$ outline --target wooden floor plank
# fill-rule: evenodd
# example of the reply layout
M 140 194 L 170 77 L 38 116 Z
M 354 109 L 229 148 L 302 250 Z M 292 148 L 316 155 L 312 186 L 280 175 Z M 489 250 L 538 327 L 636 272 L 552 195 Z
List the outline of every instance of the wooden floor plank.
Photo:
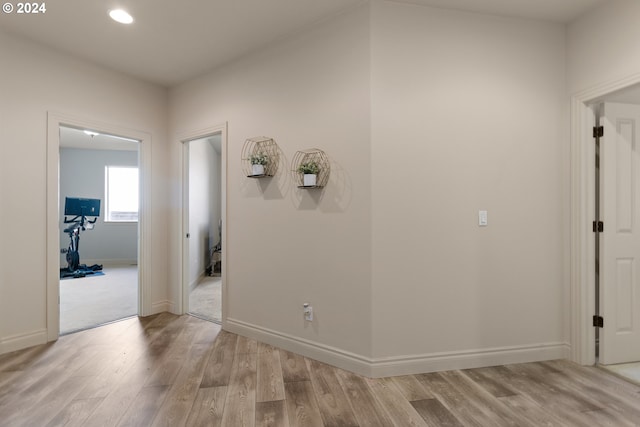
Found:
M 429 426 L 452 427 L 463 427 L 459 420 L 436 398 L 431 398 L 422 400 L 412 401 L 411 404 Z
M 333 367 L 317 361 L 307 360 L 307 364 L 311 379 L 312 384 L 318 405 L 325 427 L 349 427 L 358 426 L 355 416 L 351 408 Z
M 519 394 L 523 395 L 541 407 L 546 412 L 553 415 L 567 425 L 584 426 L 586 421 L 582 410 L 584 406 L 581 402 L 577 401 L 570 394 L 564 393 L 553 388 L 543 382 L 539 382 L 537 377 L 525 374 L 518 365 L 511 365 L 507 366 L 500 366 L 489 368 L 480 368 L 484 374 L 496 379 L 496 381 L 502 381 Z
M 260 343 L 257 358 L 257 379 L 256 402 L 279 401 L 285 398 L 283 378 L 279 353 L 277 349 L 271 346 Z
M 61 411 L 57 413 L 45 427 L 56 427 L 61 426 L 70 427 L 74 426 L 81 427 L 85 425 L 85 421 L 101 402 L 104 398 L 95 398 L 91 399 L 82 399 L 74 400 L 64 407 Z
M 222 421 L 222 425 L 226 426 L 245 427 L 253 427 L 255 423 L 256 388 L 257 376 L 256 372 L 257 358 L 257 353 L 236 353 L 233 363 L 226 399 Z
M 201 388 L 205 388 L 225 386 L 229 385 L 229 380 L 237 343 L 238 336 L 222 330 L 216 339 L 208 361 L 205 370 L 200 386 Z
M 283 377 L 283 381 L 285 382 L 310 381 L 308 370 L 303 356 L 280 349 L 279 353 L 280 355 Z
M 286 407 L 288 415 L 290 427 L 323 427 L 323 423 L 322 419 L 316 398 L 314 394 L 313 387 L 310 381 L 300 381 L 298 382 L 291 382 L 285 383 Z
M 182 364 L 181 368 L 174 381 L 167 393 L 164 403 L 158 412 L 153 422 L 153 426 L 160 426 L 171 427 L 185 425 L 187 419 L 196 397 L 206 362 L 210 353 L 212 346 L 207 344 L 194 344 L 189 347 L 189 352 Z
M 470 369 L 461 371 L 476 383 L 495 397 L 503 397 L 516 395 L 517 393 L 502 382 L 500 382 L 486 375 L 480 369 Z
M 537 403 L 525 395 L 516 394 L 497 398 L 515 413 L 528 420 L 534 420 L 539 426 L 556 427 L 573 426 L 578 427 L 583 425 L 579 415 L 569 415 L 567 412 L 560 416 L 552 414 L 553 411 L 546 410 Z
M 466 401 L 480 409 L 491 421 L 491 425 L 497 426 L 501 425 L 514 427 L 521 426 L 529 426 L 534 427 L 532 423 L 513 412 L 488 391 L 470 379 L 467 375 L 460 371 L 441 372 L 442 377 L 465 396 Z
M 278 401 L 265 401 L 256 403 L 256 414 L 255 427 L 290 427 L 287 411 L 284 399 Z
M 432 394 L 427 391 L 413 375 L 406 375 L 402 376 L 392 377 L 392 380 L 400 391 L 406 400 L 411 401 L 430 399 L 435 398 Z
M 384 408 L 395 426 L 402 427 L 428 427 L 424 419 L 416 410 L 414 406 L 406 399 L 394 380 L 390 378 L 382 378 L 380 379 L 369 379 L 367 382 L 372 390 L 374 395 Z
M 463 394 L 455 388 L 443 377 L 441 373 L 416 374 L 416 378 L 459 420 L 466 426 L 482 427 L 487 425 L 491 425 L 491 418 L 481 409 L 471 404 Z
M 192 427 L 209 427 L 222 425 L 222 419 L 227 392 L 227 386 L 204 388 L 199 388 L 187 420 L 186 425 Z
M 362 426 L 374 427 L 377 426 L 390 426 L 394 424 L 387 414 L 384 408 L 379 405 L 372 391 L 364 378 L 352 373 L 338 369 L 336 369 L 336 373 L 354 412 L 358 423 Z
M 154 419 L 166 396 L 169 386 L 160 385 L 158 386 L 150 386 L 142 388 L 128 409 L 119 420 L 118 427 L 138 427 L 144 425 L 149 425 L 149 422 Z

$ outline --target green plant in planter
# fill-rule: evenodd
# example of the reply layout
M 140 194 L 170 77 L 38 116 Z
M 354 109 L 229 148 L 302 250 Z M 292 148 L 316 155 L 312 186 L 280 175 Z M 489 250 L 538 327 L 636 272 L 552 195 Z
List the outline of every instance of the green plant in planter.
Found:
M 269 157 L 266 155 L 262 153 L 258 153 L 250 156 L 250 163 L 253 165 L 265 165 L 269 162 Z
M 311 162 L 306 162 L 299 165 L 297 171 L 302 174 L 318 174 L 318 173 L 320 169 L 318 164 L 314 161 L 309 161 Z

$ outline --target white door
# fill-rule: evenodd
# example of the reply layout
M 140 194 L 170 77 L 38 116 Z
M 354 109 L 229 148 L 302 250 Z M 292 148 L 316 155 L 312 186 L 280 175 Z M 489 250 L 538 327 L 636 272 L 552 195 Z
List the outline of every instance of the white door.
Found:
M 600 342 L 600 364 L 610 364 L 640 361 L 640 181 L 640 152 L 638 131 L 640 133 L 640 106 L 623 104 L 605 103 L 600 123 L 604 128 L 604 134 L 600 144 L 601 208 L 601 217 L 604 224 L 604 231 L 601 235 L 600 282 L 601 311 L 604 321 Z

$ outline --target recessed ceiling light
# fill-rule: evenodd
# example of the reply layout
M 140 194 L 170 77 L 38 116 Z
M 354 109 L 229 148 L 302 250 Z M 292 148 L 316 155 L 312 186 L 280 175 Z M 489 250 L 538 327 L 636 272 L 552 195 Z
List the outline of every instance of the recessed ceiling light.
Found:
M 90 136 L 93 137 L 99 135 L 99 133 L 94 131 L 88 130 L 84 130 L 84 132 L 85 134 Z
M 109 12 L 109 16 L 114 20 L 120 23 L 125 24 L 130 24 L 133 22 L 133 18 L 130 14 L 125 11 L 121 9 L 114 9 Z

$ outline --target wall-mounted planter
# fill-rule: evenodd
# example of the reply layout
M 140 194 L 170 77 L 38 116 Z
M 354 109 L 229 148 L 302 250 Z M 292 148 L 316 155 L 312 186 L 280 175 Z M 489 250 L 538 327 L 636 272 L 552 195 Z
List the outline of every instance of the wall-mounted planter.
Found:
M 292 174 L 294 181 L 298 187 L 307 189 L 324 187 L 327 183 L 330 175 L 330 162 L 325 152 L 317 148 L 313 148 L 296 152 L 292 160 Z
M 279 160 L 279 148 L 272 138 L 262 136 L 247 139 L 244 144 L 242 151 L 242 164 L 243 170 L 246 176 L 252 178 L 261 178 L 274 176 L 278 170 Z

